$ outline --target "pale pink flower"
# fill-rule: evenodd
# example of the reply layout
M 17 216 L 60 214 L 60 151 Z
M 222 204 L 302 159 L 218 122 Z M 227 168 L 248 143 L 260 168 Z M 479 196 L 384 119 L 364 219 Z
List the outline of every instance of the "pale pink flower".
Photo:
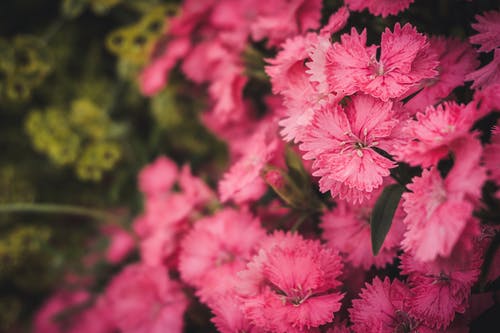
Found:
M 138 176 L 139 188 L 142 193 L 149 197 L 152 196 L 157 196 L 166 195 L 171 189 L 175 182 L 178 175 L 178 169 L 176 164 L 168 158 L 164 156 L 160 156 L 153 162 L 142 168 Z
M 394 142 L 393 130 L 398 124 L 397 116 L 394 111 L 392 102 L 383 102 L 367 95 L 355 95 L 344 109 L 339 105 L 329 105 L 317 112 L 303 139 L 300 149 L 305 152 L 304 159 L 314 159 L 313 166 L 314 171 L 313 175 L 320 177 L 319 183 L 321 192 L 331 191 L 332 197 L 338 197 L 353 202 L 361 202 L 366 198 L 370 197 L 372 191 L 381 186 L 384 178 L 390 174 L 389 169 L 396 166 L 393 162 L 372 149 L 374 147 L 388 150 Z
M 382 17 L 386 17 L 389 15 L 395 15 L 404 10 L 408 8 L 415 0 L 344 0 L 350 10 L 361 11 L 368 8 L 369 12 L 375 15 L 381 15 Z
M 483 88 L 489 86 L 489 85 L 500 84 L 500 48 L 496 48 L 494 52 L 493 60 L 491 62 L 477 70 L 466 75 L 466 81 L 474 81 L 471 87 L 474 89 L 479 88 Z
M 454 319 L 456 312 L 463 313 L 468 308 L 471 288 L 479 276 L 481 263 L 480 256 L 477 249 L 471 253 L 467 259 L 452 267 L 436 272 L 432 264 L 424 264 L 408 254 L 403 255 L 401 264 L 402 274 L 408 275 L 407 281 L 413 296 L 408 300 L 409 310 L 410 314 L 427 325 L 436 329 L 446 329 Z
M 478 22 L 471 25 L 478 33 L 478 34 L 471 36 L 469 40 L 473 44 L 480 45 L 479 52 L 488 52 L 500 47 L 500 11 L 488 11 L 490 12 L 485 12 L 481 15 L 476 15 L 475 17 Z
M 371 284 L 366 283 L 359 296 L 360 298 L 352 301 L 352 306 L 349 310 L 351 322 L 353 323 L 352 330 L 357 333 L 367 333 L 365 332 L 380 333 L 406 332 L 415 333 L 428 333 L 435 332 L 410 316 L 408 312 L 407 301 L 411 297 L 411 293 L 407 285 L 396 279 L 391 282 L 387 276 L 382 282 L 378 277 L 375 277 Z
M 181 289 L 181 285 L 169 278 L 167 270 L 161 266 L 148 266 L 141 264 L 133 264 L 128 266 L 112 279 L 105 292 L 106 308 L 115 325 L 123 332 L 138 333 L 157 333 L 164 332 L 181 333 L 183 328 L 183 314 L 189 302 Z
M 327 245 L 339 251 L 343 256 L 346 262 L 350 263 L 355 267 L 360 267 L 366 270 L 373 265 L 378 268 L 382 268 L 393 261 L 397 254 L 404 226 L 402 224 L 402 211 L 398 209 L 398 212 L 393 219 L 391 228 L 377 256 L 373 256 L 371 245 L 371 234 L 370 219 L 373 207 L 381 192 L 382 188 L 379 189 L 368 202 L 361 204 L 350 204 L 344 201 L 338 201 L 336 207 L 331 210 L 326 212 L 322 217 L 320 226 L 323 230 L 322 238 L 327 241 Z
M 407 227 L 402 244 L 403 248 L 413 254 L 418 260 L 425 261 L 435 260 L 438 256 L 446 258 L 451 254 L 470 218 L 473 210 L 475 201 L 480 197 L 482 185 L 486 179 L 485 169 L 479 166 L 479 160 L 482 150 L 480 143 L 473 137 L 458 141 L 455 151 L 456 156 L 454 166 L 444 180 L 435 166 L 429 170 L 425 169 L 420 177 L 414 177 L 412 183 L 406 186 L 411 191 L 403 194 L 403 207 L 408 216 L 403 220 Z
M 426 36 L 417 32 L 409 23 L 401 27 L 397 22 L 392 33 L 388 28 L 381 36 L 381 51 L 379 60 L 376 55 L 378 46 L 366 47 L 366 29 L 359 35 L 355 29 L 351 29 L 351 35 L 345 34 L 341 36 L 341 43 L 334 43 L 327 53 L 327 76 L 330 89 L 340 95 L 351 95 L 359 90 L 385 101 L 396 98 L 401 98 L 413 88 L 421 84 L 422 80 L 434 78 L 438 73 L 436 69 L 438 65 L 437 56 L 431 49 Z
M 439 56 L 438 76 L 434 78 L 422 81 L 423 89 L 405 104 L 405 108 L 413 112 L 425 110 L 426 107 L 434 105 L 442 99 L 446 98 L 455 88 L 464 84 L 465 79 L 465 75 L 473 71 L 479 64 L 475 50 L 468 43 L 460 41 L 456 39 L 448 39 L 441 37 L 430 37 L 431 49 Z
M 266 2 L 260 1 L 259 4 L 258 14 L 254 22 L 250 26 L 252 38 L 257 41 L 268 38 L 268 46 L 275 46 L 281 43 L 287 38 L 303 33 L 309 30 L 319 28 L 320 24 L 322 4 L 322 0 L 293 0 L 289 1 L 283 0 L 275 0 Z
M 224 267 L 234 274 L 244 268 L 246 263 L 256 252 L 256 247 L 261 239 L 265 237 L 265 231 L 260 225 L 259 221 L 247 212 L 226 208 L 213 215 L 197 221 L 193 228 L 182 241 L 178 268 L 184 281 L 198 288 L 210 290 L 213 286 L 207 284 L 207 276 L 212 275 L 219 278 Z
M 449 153 L 451 145 L 457 140 L 467 136 L 470 129 L 477 118 L 479 114 L 470 106 L 460 105 L 452 101 L 442 103 L 436 107 L 432 106 L 427 107 L 425 111 L 416 114 L 416 119 L 408 122 L 403 130 L 405 134 L 411 141 L 398 144 L 394 150 L 397 159 L 407 162 L 413 166 L 421 165 L 423 167 L 428 167 L 437 164 L 441 158 L 445 157 Z
M 336 279 L 341 275 L 342 264 L 339 256 L 332 250 L 321 245 L 319 241 L 305 240 L 297 234 L 275 233 L 264 242 L 258 255 L 252 259 L 245 270 L 239 273 L 240 280 L 236 287 L 240 296 L 245 315 L 261 330 L 284 333 L 288 332 L 295 333 L 308 331 L 330 322 L 334 319 L 334 313 L 340 309 L 342 296 L 337 290 L 341 283 Z
M 492 132 L 492 136 L 490 144 L 486 145 L 484 149 L 484 158 L 485 166 L 487 169 L 489 174 L 489 178 L 496 182 L 500 186 L 500 127 L 495 126 Z

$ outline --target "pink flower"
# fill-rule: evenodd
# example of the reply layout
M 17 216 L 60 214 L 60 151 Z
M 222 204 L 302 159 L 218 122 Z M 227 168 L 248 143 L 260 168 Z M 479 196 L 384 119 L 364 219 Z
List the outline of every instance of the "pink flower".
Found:
M 252 136 L 247 139 L 248 145 L 244 155 L 232 165 L 230 169 L 219 183 L 219 190 L 221 201 L 225 202 L 231 199 L 238 203 L 255 200 L 261 197 L 266 189 L 266 185 L 261 177 L 261 173 L 265 165 L 281 156 L 280 152 L 283 150 L 283 143 L 277 135 L 276 121 L 271 118 L 263 119 L 261 124 Z
M 263 330 L 282 333 L 287 332 L 303 332 L 317 327 L 332 321 L 334 317 L 333 313 L 340 309 L 342 294 L 335 290 L 341 285 L 337 278 L 341 275 L 342 264 L 339 256 L 333 250 L 323 247 L 318 241 L 306 240 L 296 234 L 275 233 L 264 242 L 258 255 L 253 258 L 245 270 L 239 273 L 240 281 L 236 287 L 240 296 L 245 315 L 259 328 Z
M 211 201 L 216 200 L 216 195 L 212 189 L 200 178 L 192 174 L 190 166 L 187 164 L 181 168 L 178 179 L 178 183 L 181 190 L 187 200 L 195 207 L 199 207 L 210 203 Z
M 408 281 L 412 295 L 408 302 L 409 306 L 409 313 L 417 319 L 424 322 L 428 326 L 438 329 L 444 329 L 448 327 L 455 317 L 455 312 L 462 313 L 468 308 L 471 288 L 476 281 L 479 275 L 481 262 L 477 248 L 467 259 L 454 267 L 436 272 L 433 265 L 422 263 L 416 260 L 410 255 L 406 254 L 402 256 L 402 274 L 408 275 Z
M 69 316 L 70 312 L 68 312 L 67 316 L 64 316 L 64 311 L 69 310 L 73 307 L 80 306 L 89 300 L 90 296 L 88 292 L 80 290 L 78 291 L 66 291 L 62 290 L 50 296 L 46 302 L 42 306 L 35 315 L 34 320 L 34 333 L 53 333 L 64 332 L 63 328 L 67 322 L 71 322 L 71 318 Z M 59 320 L 56 318 L 60 316 Z
M 107 305 L 103 297 L 99 297 L 90 308 L 84 310 L 80 313 L 72 321 L 71 326 L 67 332 L 72 333 L 112 333 L 116 331 L 117 327 L 112 321 L 112 318 L 110 318 L 108 310 L 106 306 Z
M 212 275 L 219 280 L 223 268 L 226 268 L 235 275 L 237 271 L 244 268 L 245 264 L 256 252 L 256 246 L 265 235 L 265 230 L 260 226 L 259 221 L 247 212 L 242 212 L 227 208 L 218 212 L 212 216 L 206 217 L 197 221 L 193 229 L 186 235 L 181 244 L 181 251 L 179 259 L 179 270 L 184 281 L 198 288 L 206 289 L 208 293 L 215 286 L 207 285 L 208 276 Z
M 381 186 L 384 178 L 390 174 L 389 169 L 395 166 L 393 162 L 376 152 L 372 148 L 390 149 L 394 141 L 392 133 L 398 123 L 392 102 L 383 102 L 367 95 L 355 95 L 343 110 L 340 105 L 328 105 L 316 114 L 303 139 L 300 149 L 305 151 L 304 159 L 314 159 L 313 166 L 314 171 L 313 175 L 321 177 L 319 183 L 321 192 L 331 191 L 332 197 L 338 197 L 354 202 L 361 202 L 366 198 L 370 196 L 371 192 Z
M 344 201 L 339 201 L 334 209 L 325 213 L 322 217 L 321 227 L 324 231 L 321 237 L 327 241 L 327 245 L 339 251 L 343 254 L 345 261 L 350 263 L 355 267 L 361 267 L 367 271 L 373 265 L 378 268 L 382 268 L 393 261 L 397 254 L 398 249 L 403 227 L 401 214 L 397 214 L 393 220 L 391 228 L 378 255 L 374 256 L 372 252 L 371 243 L 371 237 L 370 218 L 373 207 L 380 193 L 382 188 L 379 188 L 369 202 L 361 204 L 350 204 Z
M 492 61 L 488 64 L 473 72 L 469 73 L 466 77 L 466 81 L 474 81 L 471 87 L 474 89 L 478 88 L 482 88 L 486 87 L 490 85 L 500 84 L 500 48 L 496 48 L 494 52 L 494 56 Z
M 403 131 L 411 141 L 402 143 L 395 146 L 395 154 L 398 159 L 409 163 L 414 166 L 420 165 L 423 167 L 428 167 L 437 164 L 441 158 L 445 157 L 450 152 L 450 146 L 458 139 L 467 136 L 469 131 L 478 115 L 472 107 L 457 104 L 454 102 L 445 102 L 435 107 L 431 106 L 427 107 L 425 111 L 416 114 L 416 120 L 409 121 Z
M 322 35 L 330 35 L 339 31 L 346 25 L 350 14 L 349 10 L 346 6 L 342 6 L 334 13 L 330 17 L 327 24 L 321 28 L 320 33 Z
M 470 43 L 480 45 L 479 52 L 488 52 L 500 47 L 500 11 L 490 11 L 484 13 L 481 15 L 476 15 L 475 17 L 478 22 L 471 25 L 479 33 L 471 37 L 470 38 Z
M 178 175 L 178 169 L 175 163 L 165 156 L 159 157 L 153 162 L 143 168 L 140 172 L 138 177 L 139 179 L 139 188 L 142 193 L 149 197 L 154 196 L 166 195 L 174 184 Z
M 260 329 L 255 327 L 243 313 L 240 302 L 234 293 L 229 293 L 212 299 L 209 305 L 215 316 L 211 320 L 215 325 L 220 333 L 232 333 L 236 332 L 259 333 L 265 333 Z
M 179 38 L 170 41 L 164 52 L 160 57 L 153 59 L 151 63 L 143 69 L 139 76 L 139 82 L 141 93 L 147 96 L 151 96 L 159 92 L 166 84 L 168 80 L 168 75 L 170 71 L 176 65 L 177 61 L 186 55 L 191 44 L 187 38 Z
M 477 139 L 472 137 L 460 140 L 457 144 L 455 164 L 446 178 L 442 179 L 438 170 L 434 167 L 429 170 L 424 170 L 421 177 L 414 177 L 412 183 L 407 186 L 410 191 L 403 194 L 403 207 L 408 216 L 403 220 L 407 227 L 402 244 L 404 249 L 411 252 L 418 260 L 425 261 L 433 260 L 440 256 L 446 258 L 450 255 L 465 228 L 474 208 L 474 203 L 481 194 L 481 188 L 486 178 L 485 169 L 479 166 L 479 160 L 481 153 L 481 146 Z
M 456 87 L 464 84 L 465 76 L 479 66 L 475 50 L 467 43 L 454 39 L 438 38 L 434 37 L 430 38 L 431 48 L 439 57 L 438 77 L 422 81 L 423 88 L 418 94 L 405 104 L 405 107 L 413 112 L 425 110 L 426 107 L 434 105 L 442 99 L 447 97 Z
M 399 280 L 395 279 L 391 282 L 387 277 L 382 281 L 376 276 L 370 284 L 366 283 L 359 296 L 361 298 L 353 300 L 352 306 L 349 310 L 351 322 L 353 323 L 352 330 L 357 333 L 364 333 L 368 332 L 377 333 L 409 332 L 413 333 L 428 332 L 434 332 L 427 330 L 408 314 L 408 309 L 406 305 L 408 299 L 411 295 L 409 288 Z
M 430 44 L 425 36 L 419 33 L 409 23 L 401 27 L 397 22 L 392 33 L 388 28 L 381 36 L 381 54 L 378 60 L 376 56 L 377 46 L 366 47 L 366 29 L 359 35 L 353 27 L 350 35 L 345 34 L 341 36 L 341 43 L 334 43 L 327 54 L 327 76 L 330 89 L 342 96 L 361 91 L 386 101 L 395 98 L 401 98 L 413 88 L 419 85 L 423 80 L 434 78 L 438 73 L 436 69 L 438 65 L 437 56 L 430 48 Z
M 121 332 L 148 333 L 173 332 L 182 332 L 183 326 L 183 314 L 188 304 L 187 300 L 178 283 L 169 279 L 166 268 L 159 266 L 148 266 L 140 264 L 133 264 L 126 267 L 114 278 L 108 286 L 105 293 L 107 311 Z
M 297 36 L 282 43 L 282 49 L 274 59 L 267 59 L 271 66 L 266 66 L 266 72 L 270 76 L 274 93 L 280 93 L 284 99 L 285 111 L 284 116 L 278 124 L 283 128 L 281 134 L 285 140 L 299 142 L 306 128 L 311 122 L 314 112 L 328 101 L 333 99 L 333 95 L 329 93 L 324 72 L 324 62 L 326 49 L 330 46 L 329 37 L 321 37 L 313 33 L 309 33 L 304 36 Z M 304 63 L 311 57 L 316 60 Z M 310 69 L 310 64 L 316 66 Z
M 493 128 L 492 133 L 491 143 L 487 145 L 484 149 L 484 158 L 485 166 L 488 171 L 490 179 L 494 180 L 500 186 L 500 127 L 496 126 Z
M 346 0 L 345 2 L 351 10 L 361 11 L 368 8 L 369 12 L 375 15 L 381 15 L 382 17 L 386 17 L 389 15 L 396 15 L 401 11 L 407 9 L 415 0 Z
M 119 227 L 111 225 L 103 228 L 102 232 L 106 234 L 110 239 L 110 243 L 106 252 L 106 258 L 110 263 L 116 264 L 120 262 L 134 249 L 135 243 L 134 239 L 130 233 Z
M 260 6 L 257 17 L 250 27 L 253 39 L 257 41 L 267 38 L 269 46 L 275 46 L 282 42 L 287 38 L 306 32 L 308 30 L 319 28 L 321 16 L 322 1 L 318 0 L 292 0 L 290 1 L 280 0 L 265 2 L 260 2 Z

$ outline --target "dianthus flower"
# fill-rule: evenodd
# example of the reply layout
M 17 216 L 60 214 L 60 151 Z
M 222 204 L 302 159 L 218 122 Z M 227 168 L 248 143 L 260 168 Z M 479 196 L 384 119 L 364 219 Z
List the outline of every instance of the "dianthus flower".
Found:
M 478 67 L 479 63 L 477 59 L 477 54 L 470 44 L 456 39 L 449 39 L 441 37 L 430 38 L 431 49 L 439 56 L 438 76 L 434 78 L 422 81 L 423 88 L 417 95 L 412 98 L 405 104 L 405 108 L 413 112 L 425 110 L 426 107 L 434 105 L 442 99 L 447 97 L 455 88 L 464 84 L 466 75 Z
M 71 291 L 62 290 L 53 294 L 42 306 L 34 316 L 34 322 L 33 331 L 36 333 L 55 333 L 64 332 L 63 328 L 71 318 L 62 316 L 60 321 L 56 320 L 57 316 L 61 316 L 65 310 L 80 306 L 89 300 L 90 296 L 88 292 L 83 290 Z
M 488 52 L 500 47 L 500 11 L 490 11 L 484 13 L 481 15 L 476 15 L 475 17 L 478 22 L 471 25 L 478 33 L 469 39 L 472 44 L 476 44 L 480 45 L 479 52 Z
M 446 258 L 451 254 L 453 249 L 472 215 L 475 201 L 480 197 L 482 186 L 486 178 L 485 169 L 479 166 L 479 161 L 482 151 L 480 143 L 473 136 L 457 142 L 455 164 L 444 180 L 437 168 L 425 169 L 420 177 L 414 177 L 411 184 L 406 187 L 411 191 L 403 194 L 403 206 L 407 215 L 403 222 L 408 226 L 401 246 L 415 256 L 417 260 L 426 261 L 434 260 L 439 256 Z
M 188 301 L 181 289 L 181 285 L 174 281 L 170 280 L 166 269 L 160 265 L 155 267 L 142 264 L 133 264 L 128 266 L 115 277 L 108 286 L 105 292 L 105 299 L 108 312 L 114 323 L 122 332 L 139 333 L 158 333 L 167 331 L 174 333 L 183 331 L 183 314 L 188 305 Z
M 181 242 L 181 250 L 179 258 L 179 270 L 184 281 L 208 293 L 214 289 L 215 285 L 208 285 L 213 280 L 220 282 L 221 275 L 226 274 L 236 275 L 236 272 L 244 268 L 246 263 L 256 252 L 256 246 L 265 235 L 265 230 L 260 226 L 259 221 L 247 212 L 230 209 L 224 209 L 211 216 L 198 220 L 193 228 Z M 209 276 L 213 276 L 216 278 L 211 280 Z
M 265 191 L 266 186 L 261 177 L 261 172 L 267 163 L 281 156 L 280 152 L 284 148 L 282 140 L 278 137 L 276 122 L 273 118 L 269 118 L 263 120 L 260 126 L 256 130 L 254 134 L 247 139 L 247 149 L 244 154 L 232 165 L 230 169 L 219 183 L 219 190 L 221 201 L 225 202 L 231 199 L 238 203 L 259 199 Z
M 168 193 L 175 182 L 178 174 L 178 169 L 176 164 L 168 158 L 164 156 L 160 156 L 153 162 L 145 166 L 140 172 L 138 176 L 139 187 L 140 191 L 148 197 L 165 195 Z
M 419 86 L 423 80 L 431 79 L 437 76 L 437 55 L 431 50 L 429 42 L 425 36 L 419 33 L 409 23 L 401 27 L 397 22 L 392 33 L 389 29 L 382 33 L 379 60 L 376 55 L 378 46 L 366 46 L 366 29 L 360 34 L 353 28 L 350 34 L 341 35 L 341 42 L 333 44 L 326 54 L 326 67 L 328 83 L 330 90 L 342 96 L 351 95 L 358 91 L 368 94 L 386 101 L 390 99 L 401 98 L 414 88 Z
M 324 230 L 322 237 L 327 241 L 327 245 L 335 249 L 339 250 L 344 257 L 346 262 L 350 263 L 355 267 L 361 267 L 367 270 L 373 265 L 378 268 L 382 268 L 389 263 L 396 257 L 402 232 L 402 211 L 398 209 L 398 212 L 393 219 L 391 228 L 377 256 L 373 256 L 371 245 L 371 235 L 370 218 L 373 207 L 382 189 L 380 187 L 368 202 L 360 204 L 350 204 L 344 201 L 337 202 L 337 206 L 323 215 L 320 227 Z
M 320 24 L 322 4 L 321 0 L 277 0 L 273 1 L 259 1 L 257 17 L 250 27 L 253 39 L 257 41 L 261 40 L 267 37 L 269 46 L 275 46 L 282 42 L 287 38 L 306 32 L 307 30 L 319 28 Z
M 468 132 L 479 115 L 471 106 L 460 105 L 452 101 L 442 103 L 436 107 L 432 106 L 427 107 L 425 111 L 416 114 L 416 119 L 409 121 L 402 130 L 411 141 L 402 143 L 397 145 L 394 150 L 397 158 L 414 166 L 420 165 L 423 167 L 429 167 L 438 163 L 441 158 L 446 157 L 450 150 L 453 143 L 458 139 L 468 136 Z
M 351 10 L 357 11 L 361 11 L 368 8 L 369 12 L 375 15 L 381 15 L 382 17 L 386 17 L 389 15 L 395 15 L 401 11 L 406 10 L 415 0 L 345 0 L 345 2 Z
M 332 250 L 321 245 L 319 241 L 305 240 L 298 234 L 289 234 L 275 233 L 264 242 L 259 253 L 247 264 L 247 268 L 239 273 L 240 280 L 236 288 L 240 296 L 245 315 L 260 329 L 279 333 L 291 332 L 292 333 L 305 332 L 332 321 L 334 317 L 334 313 L 340 309 L 341 305 L 340 301 L 343 295 L 336 289 L 341 285 L 337 279 L 341 273 L 342 265 L 339 255 Z
M 232 333 L 236 332 L 257 333 L 264 333 L 264 331 L 256 327 L 250 321 L 244 314 L 242 310 L 241 303 L 234 292 L 225 294 L 212 298 L 208 304 L 215 316 L 211 320 L 215 325 L 220 333 Z
M 396 279 L 391 282 L 387 277 L 382 281 L 376 276 L 371 284 L 366 283 L 359 296 L 361 298 L 353 300 L 352 306 L 349 310 L 351 320 L 354 325 L 350 328 L 356 333 L 389 333 L 398 332 L 421 333 L 435 333 L 435 331 L 410 316 L 408 312 L 407 301 L 412 295 L 407 285 Z
M 435 271 L 433 265 L 420 262 L 412 256 L 408 254 L 403 254 L 401 264 L 402 274 L 408 275 L 408 282 L 413 295 L 408 301 L 409 309 L 409 313 L 417 319 L 429 326 L 436 329 L 446 329 L 453 320 L 455 316 L 455 312 L 464 313 L 468 306 L 472 286 L 476 281 L 479 275 L 481 262 L 477 249 L 468 255 L 467 259 L 459 263 L 455 263 L 454 267 L 449 267 L 445 270 Z
M 496 48 L 494 52 L 493 60 L 489 63 L 473 72 L 469 73 L 466 77 L 466 81 L 474 81 L 471 87 L 474 89 L 479 88 L 484 88 L 491 85 L 500 84 L 500 48 Z
M 314 175 L 321 177 L 319 183 L 321 192 L 331 191 L 332 197 L 338 197 L 353 202 L 362 202 L 365 198 L 370 197 L 372 191 L 381 186 L 384 178 L 390 174 L 389 169 L 395 167 L 394 163 L 371 148 L 390 149 L 395 140 L 393 131 L 399 123 L 392 102 L 383 102 L 367 95 L 354 95 L 344 109 L 339 105 L 328 105 L 315 114 L 312 122 L 303 138 L 300 149 L 305 152 L 304 159 L 314 159 L 313 165 Z

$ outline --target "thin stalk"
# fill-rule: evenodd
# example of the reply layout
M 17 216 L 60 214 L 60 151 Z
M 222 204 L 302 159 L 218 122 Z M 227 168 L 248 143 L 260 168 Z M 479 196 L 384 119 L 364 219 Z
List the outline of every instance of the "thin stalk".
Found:
M 108 213 L 100 210 L 78 206 L 58 204 L 38 203 L 11 203 L 9 204 L 0 204 L 0 213 L 28 213 L 51 214 L 63 214 L 83 216 L 98 220 L 104 220 L 111 224 L 116 219 L 114 215 Z

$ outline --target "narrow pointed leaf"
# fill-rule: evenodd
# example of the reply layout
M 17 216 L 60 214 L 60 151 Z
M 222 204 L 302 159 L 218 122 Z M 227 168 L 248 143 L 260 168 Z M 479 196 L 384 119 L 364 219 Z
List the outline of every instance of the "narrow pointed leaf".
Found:
M 405 190 L 405 187 L 399 184 L 393 184 L 386 187 L 378 199 L 372 212 L 371 219 L 371 233 L 372 251 L 374 255 L 377 255 L 384 242 L 385 238 L 391 227 L 393 217 L 402 195 Z

